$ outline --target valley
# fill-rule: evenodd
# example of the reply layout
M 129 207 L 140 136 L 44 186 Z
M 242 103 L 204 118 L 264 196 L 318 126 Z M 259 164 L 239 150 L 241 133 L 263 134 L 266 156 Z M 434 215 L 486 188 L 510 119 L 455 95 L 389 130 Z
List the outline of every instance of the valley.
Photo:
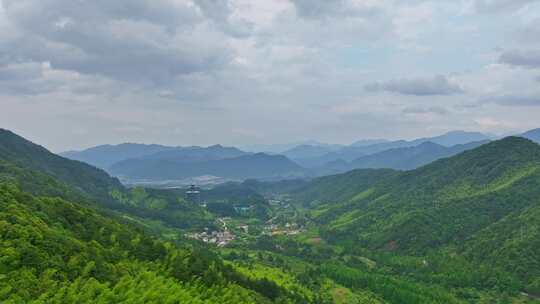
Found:
M 524 138 L 510 137 L 490 142 L 413 170 L 359 169 L 340 174 L 306 179 L 236 181 L 198 188 L 197 195 L 189 195 L 190 187 L 161 188 L 126 187 L 103 171 L 80 162 L 62 158 L 4 129 L 0 137 L 1 224 L 0 299 L 6 303 L 61 303 L 67 301 L 158 303 L 163 293 L 172 299 L 202 299 L 214 303 L 528 303 L 537 303 L 540 292 L 540 199 L 540 145 Z
M 540 0 L 262 0 L 0 0 L 0 304 L 540 304 Z

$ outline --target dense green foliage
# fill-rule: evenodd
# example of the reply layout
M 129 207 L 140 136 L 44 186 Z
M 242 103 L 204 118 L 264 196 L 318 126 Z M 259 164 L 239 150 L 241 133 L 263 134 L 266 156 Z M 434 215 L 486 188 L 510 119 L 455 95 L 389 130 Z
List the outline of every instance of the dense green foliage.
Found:
M 314 180 L 310 183 L 302 186 L 297 189 L 293 189 L 291 192 L 295 200 L 305 203 L 307 205 L 315 205 L 319 203 L 334 203 L 341 202 L 350 198 L 362 191 L 383 180 L 396 176 L 398 172 L 388 169 L 366 169 L 351 171 L 343 174 L 323 177 Z
M 48 175 L 69 186 L 74 189 L 86 198 L 90 198 L 102 203 L 115 203 L 109 193 L 116 189 L 120 189 L 123 187 L 117 179 L 111 177 L 104 171 L 78 161 L 69 160 L 51 153 L 44 148 L 28 141 L 7 130 L 0 129 L 0 160 L 10 163 L 20 168 Z M 38 187 L 32 187 L 31 183 L 27 183 L 30 190 L 39 190 Z
M 449 260 L 455 254 L 462 255 L 472 262 L 496 266 L 502 273 L 488 272 L 492 281 L 481 287 L 509 290 L 525 289 L 534 290 L 540 273 L 538 233 L 540 218 L 540 146 L 525 139 L 513 137 L 491 143 L 448 159 L 444 159 L 416 170 L 391 174 L 382 179 L 374 176 L 372 185 L 365 183 L 370 179 L 368 171 L 354 171 L 347 174 L 327 178 L 324 184 L 318 181 L 312 187 L 308 186 L 299 195 L 307 195 L 315 191 L 322 192 L 343 193 L 338 204 L 328 200 L 311 213 L 320 226 L 322 236 L 334 244 L 342 246 L 351 253 L 359 253 L 366 249 L 387 251 L 418 256 L 433 254 L 439 259 Z M 344 179 L 359 186 L 354 193 L 341 191 L 340 185 Z
M 147 236 L 138 228 L 101 215 L 90 209 L 56 198 L 37 198 L 20 191 L 14 186 L 0 186 L 0 302 L 5 303 L 180 303 L 186 301 L 197 303 L 243 303 L 288 302 L 292 299 L 300 300 L 301 296 L 279 288 L 271 281 L 248 278 L 223 263 L 217 256 L 203 249 L 179 248 L 170 243 L 165 243 Z
M 214 216 L 210 214 L 197 204 L 188 202 L 183 198 L 184 194 L 169 190 L 148 189 L 141 187 L 134 187 L 134 188 L 111 192 L 111 194 L 117 201 L 122 203 L 121 207 L 115 208 L 122 212 L 144 218 L 159 220 L 171 226 L 179 228 L 198 228 L 207 226 L 211 226 Z

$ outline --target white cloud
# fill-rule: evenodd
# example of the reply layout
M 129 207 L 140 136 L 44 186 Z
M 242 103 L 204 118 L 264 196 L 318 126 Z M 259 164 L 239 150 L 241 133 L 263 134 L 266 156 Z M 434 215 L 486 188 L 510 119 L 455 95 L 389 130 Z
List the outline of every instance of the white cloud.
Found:
M 8 127 L 29 134 L 58 150 L 107 142 L 138 141 L 178 144 L 230 144 L 302 140 L 308 138 L 349 143 L 361 137 L 401 137 L 479 127 L 478 117 L 487 117 L 516 124 L 484 124 L 481 128 L 519 128 L 532 114 L 540 115 L 539 108 L 501 102 L 483 102 L 487 97 L 508 96 L 536 96 L 538 70 L 518 68 L 531 65 L 529 52 L 539 47 L 532 41 L 539 16 L 530 9 L 534 1 L 451 1 L 343 0 L 327 1 L 281 0 L 262 1 L 240 0 L 123 0 L 119 1 L 25 0 L 0 0 L 0 120 Z M 497 13 L 497 19 L 479 15 Z M 366 92 L 365 87 L 382 93 Z M 526 17 L 515 23 L 517 15 Z M 505 56 L 500 53 L 528 56 Z
M 442 95 L 451 95 L 463 93 L 463 89 L 457 84 L 453 82 L 445 76 L 441 75 L 427 78 L 396 79 L 385 82 L 372 83 L 365 86 L 366 90 L 372 92 L 384 91 L 407 95 L 425 96 Z
M 500 57 L 500 62 L 511 65 L 516 66 L 528 68 L 540 68 L 540 48 L 535 50 L 512 50 L 504 52 Z

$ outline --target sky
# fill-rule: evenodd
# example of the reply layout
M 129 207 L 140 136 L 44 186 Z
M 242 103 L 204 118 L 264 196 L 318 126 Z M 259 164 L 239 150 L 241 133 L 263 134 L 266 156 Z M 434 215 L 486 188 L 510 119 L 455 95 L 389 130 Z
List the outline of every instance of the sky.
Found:
M 540 127 L 540 0 L 530 0 L 156 0 L 0 0 L 0 125 L 58 152 L 109 143 L 136 142 L 175 145 L 235 145 L 281 143 L 311 140 L 334 143 L 347 143 L 370 138 L 398 139 L 437 135 L 453 129 L 508 134 Z

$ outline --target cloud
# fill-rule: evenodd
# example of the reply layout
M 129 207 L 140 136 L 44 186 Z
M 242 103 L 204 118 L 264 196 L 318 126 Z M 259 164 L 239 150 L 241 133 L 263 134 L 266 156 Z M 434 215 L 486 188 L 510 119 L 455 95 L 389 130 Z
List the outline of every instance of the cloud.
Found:
M 518 94 L 508 94 L 489 96 L 485 96 L 480 99 L 481 103 L 493 103 L 506 106 L 540 106 L 540 91 L 539 93 L 522 95 Z
M 538 0 L 475 0 L 474 5 L 476 10 L 481 13 L 491 13 L 508 12 L 514 10 L 520 9 L 526 5 L 538 2 Z
M 540 41 L 537 39 L 540 35 L 540 16 L 533 16 L 534 17 L 524 18 L 524 22 L 520 23 L 517 29 L 512 33 L 512 37 L 515 41 L 515 45 L 524 46 L 536 46 L 536 47 L 540 46 Z
M 403 110 L 403 113 L 408 114 L 430 114 L 445 115 L 449 113 L 450 112 L 446 109 L 442 107 L 432 106 L 434 107 L 408 107 Z
M 380 92 L 384 91 L 406 95 L 424 96 L 443 95 L 449 95 L 460 94 L 464 92 L 462 88 L 459 85 L 452 82 L 446 77 L 441 75 L 428 78 L 404 79 L 398 79 L 385 82 L 372 83 L 365 86 L 365 89 L 370 92 Z
M 115 0 L 0 0 L 0 121 L 6 127 L 32 134 L 35 140 L 59 150 L 110 142 L 135 141 L 182 145 L 237 144 L 304 140 L 308 138 L 349 143 L 363 136 L 404 137 L 424 136 L 454 129 L 471 129 L 477 126 L 474 119 L 485 116 L 523 126 L 540 114 L 540 107 L 505 107 L 493 102 L 477 103 L 482 96 L 536 96 L 538 69 L 516 69 L 514 64 L 498 60 L 495 48 L 507 49 L 511 43 L 524 49 L 537 49 L 538 13 L 528 1 L 476 1 L 368 0 Z M 485 18 L 475 13 L 497 13 L 497 18 Z M 477 108 L 463 108 L 461 104 L 480 104 Z M 414 78 L 413 75 L 447 75 Z M 372 92 L 390 92 L 396 94 L 376 94 Z
M 295 7 L 297 15 L 304 18 L 320 18 L 325 17 L 345 15 L 352 13 L 350 9 L 352 8 L 350 4 L 347 0 L 291 0 Z
M 499 59 L 500 62 L 511 65 L 516 66 L 528 68 L 540 68 L 540 50 L 514 50 L 510 51 L 507 51 L 502 54 Z
M 226 65 L 232 58 L 227 35 L 223 33 L 220 24 L 228 24 L 223 14 L 215 16 L 207 8 L 203 9 L 187 1 L 161 0 L 103 1 L 35 0 L 4 0 L 2 4 L 7 18 L 19 31 L 19 35 L 0 45 L 2 53 L 7 53 L 13 59 L 39 62 L 48 61 L 56 69 L 70 70 L 88 74 L 98 74 L 122 80 L 149 83 L 161 83 L 169 81 L 179 75 L 211 71 Z M 211 14 L 212 18 L 204 17 Z M 223 5 L 214 8 L 221 9 Z

